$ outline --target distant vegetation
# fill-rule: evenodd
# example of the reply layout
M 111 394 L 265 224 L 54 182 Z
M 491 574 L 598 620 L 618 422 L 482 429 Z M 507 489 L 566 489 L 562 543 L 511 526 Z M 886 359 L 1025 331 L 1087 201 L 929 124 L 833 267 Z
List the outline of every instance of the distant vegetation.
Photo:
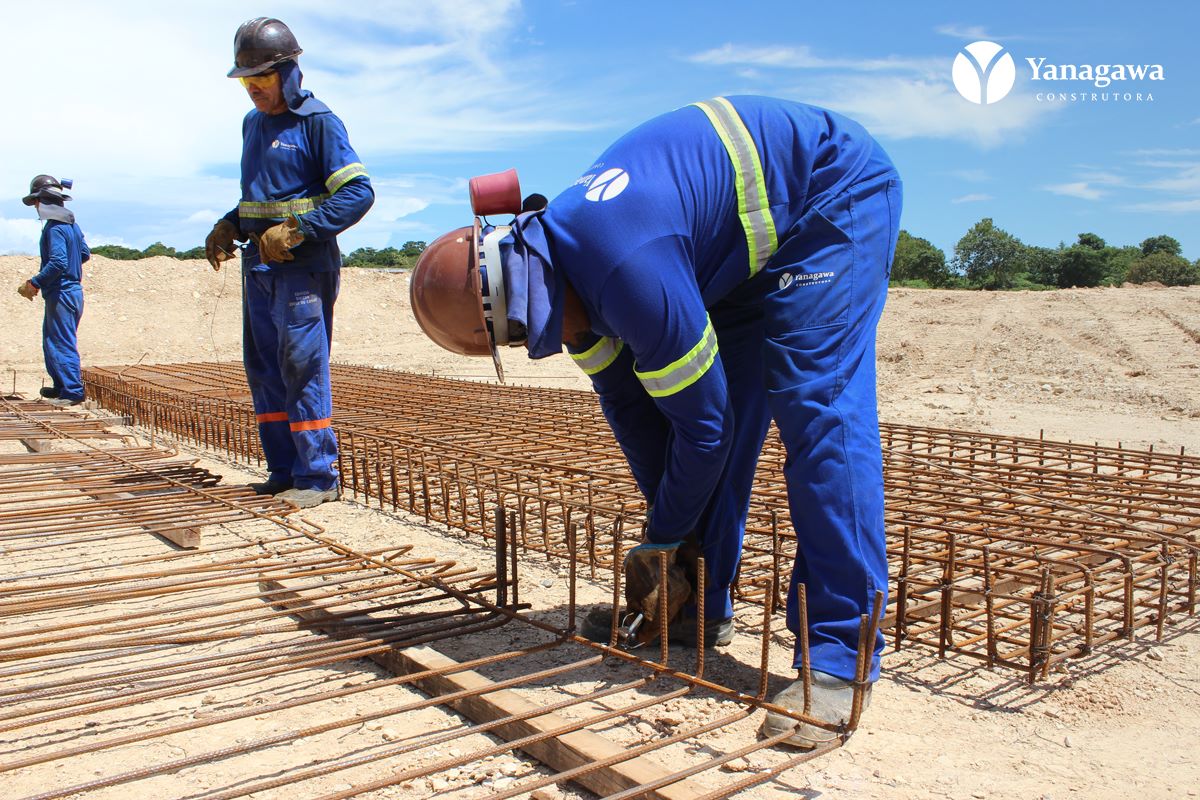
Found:
M 926 240 L 901 231 L 898 239 L 891 278 L 893 285 L 921 287 L 997 290 L 1116 286 L 1126 283 L 1159 283 L 1170 286 L 1200 285 L 1200 260 L 1192 263 L 1183 257 L 1180 243 L 1171 236 L 1163 235 L 1148 238 L 1137 246 L 1111 246 L 1095 233 L 1079 233 L 1076 243 L 1050 248 L 1027 245 L 986 218 L 973 226 L 956 244 L 952 258 Z
M 1034 290 L 1077 287 L 1120 286 L 1125 283 L 1158 283 L 1169 286 L 1200 285 L 1200 262 L 1184 259 L 1179 241 L 1169 235 L 1152 236 L 1136 246 L 1111 246 L 1095 233 L 1080 233 L 1073 244 L 1061 243 L 1055 248 L 1027 245 L 994 224 L 990 217 L 976 223 L 956 244 L 951 258 L 927 240 L 903 230 L 899 232 L 891 278 L 893 286 L 995 290 L 1029 289 Z M 344 267 L 411 269 L 425 248 L 424 241 L 407 241 L 399 248 L 360 248 L 343 255 Z M 204 247 L 178 251 L 157 241 L 142 251 L 112 244 L 94 247 L 91 252 L 117 260 L 131 260 L 163 255 L 180 259 L 204 259 Z
M 425 248 L 426 243 L 422 241 L 408 241 L 400 248 L 389 247 L 378 250 L 371 248 L 360 248 L 343 255 L 343 266 L 348 267 L 377 268 L 411 268 Z M 101 245 L 90 248 L 92 253 L 116 260 L 136 260 L 158 256 L 166 256 L 182 260 L 205 259 L 205 251 L 203 246 L 196 247 L 183 251 L 179 251 L 160 242 L 156 242 L 143 250 L 117 245 Z

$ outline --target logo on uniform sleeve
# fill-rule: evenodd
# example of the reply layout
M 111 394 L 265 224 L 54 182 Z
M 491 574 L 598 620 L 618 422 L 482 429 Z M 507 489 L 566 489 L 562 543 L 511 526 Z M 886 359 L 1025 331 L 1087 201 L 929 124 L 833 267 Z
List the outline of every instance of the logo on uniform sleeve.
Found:
M 605 171 L 596 177 L 589 185 L 585 196 L 587 200 L 596 202 L 612 200 L 622 193 L 629 184 L 629 175 L 624 169 L 613 168 Z

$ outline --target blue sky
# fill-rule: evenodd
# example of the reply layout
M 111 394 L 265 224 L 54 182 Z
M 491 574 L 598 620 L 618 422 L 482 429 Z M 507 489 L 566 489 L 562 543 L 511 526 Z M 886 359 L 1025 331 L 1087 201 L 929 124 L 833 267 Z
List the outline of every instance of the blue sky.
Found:
M 1177 237 L 1192 260 L 1200 256 L 1200 62 L 1194 43 L 1200 8 L 1192 3 L 1032 3 L 886 2 L 817 4 L 795 0 L 702 0 L 686 3 L 618 0 L 398 0 L 341 4 L 306 2 L 60 2 L 52 13 L 34 3 L 7 8 L 0 43 L 9 118 L 0 133 L 0 253 L 34 251 L 40 226 L 20 201 L 33 174 L 47 172 L 76 180 L 73 206 L 90 241 L 143 247 L 157 240 L 182 249 L 200 244 L 215 219 L 236 203 L 241 117 L 250 104 L 239 84 L 226 78 L 236 26 L 250 15 L 278 16 L 290 24 L 304 48 L 305 84 L 342 116 L 376 186 L 378 201 L 368 218 L 341 237 L 343 250 L 427 240 L 468 221 L 467 179 L 516 166 L 524 189 L 553 196 L 568 185 L 621 133 L 656 114 L 718 94 L 767 94 L 831 107 L 857 119 L 882 140 L 906 183 L 903 227 L 948 251 L 971 225 L 985 215 L 1028 243 L 1051 246 L 1089 230 L 1116 244 L 1133 244 L 1161 232 Z M 951 64 L 962 47 L 981 38 L 1004 45 L 1016 61 L 1016 85 L 1005 99 L 981 107 L 958 95 L 951 80 Z M 1086 81 L 1032 81 L 1027 56 L 1059 64 L 1162 64 L 1164 81 L 1128 81 L 1101 89 Z M 1154 101 L 1038 101 L 1037 91 L 1151 95 Z

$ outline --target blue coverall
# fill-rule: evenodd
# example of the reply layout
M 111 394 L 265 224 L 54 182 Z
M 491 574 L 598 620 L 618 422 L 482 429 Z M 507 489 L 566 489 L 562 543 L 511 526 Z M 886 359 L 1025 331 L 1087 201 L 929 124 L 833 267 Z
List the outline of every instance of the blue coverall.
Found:
M 43 325 L 43 351 L 46 368 L 59 398 L 73 401 L 85 398 L 76 335 L 85 304 L 81 285 L 82 263 L 89 260 L 90 252 L 81 230 L 74 220 L 74 213 L 61 206 L 43 202 L 39 207 L 39 214 L 45 221 L 40 241 L 41 269 L 30 281 L 40 290 L 46 304 Z
M 289 110 L 274 116 L 251 110 L 244 119 L 241 170 L 242 201 L 224 217 L 245 235 L 258 234 L 294 215 L 304 236 L 290 261 L 263 263 L 253 241 L 245 248 L 242 261 L 244 362 L 271 482 L 301 489 L 329 490 L 337 486 L 337 443 L 331 426 L 332 404 L 329 369 L 334 304 L 338 293 L 341 262 L 336 236 L 362 218 L 374 202 L 374 194 L 365 168 L 350 145 L 343 122 L 309 92 L 300 89 L 301 73 L 296 62 L 288 61 L 277 66 Z
M 651 508 L 648 540 L 668 544 L 697 532 L 712 580 L 705 600 L 710 619 L 732 616 L 729 588 L 738 568 L 754 469 L 772 417 L 786 449 L 785 478 L 798 547 L 788 599 L 788 625 L 798 633 L 797 585 L 806 583 L 812 667 L 844 679 L 854 678 L 860 615 L 870 612 L 876 590 L 887 591 L 881 450 L 876 407 L 875 343 L 901 214 L 901 182 L 887 154 L 859 124 L 825 109 L 763 97 L 730 97 L 685 107 L 653 119 L 624 136 L 542 213 L 520 215 L 505 266 L 520 281 L 540 272 L 574 288 L 590 318 L 591 335 L 571 355 L 591 377 L 605 415 Z M 529 320 L 531 358 L 556 351 L 554 338 L 551 320 Z M 554 319 L 562 307 L 562 286 L 547 287 Z M 871 677 L 878 677 L 879 637 Z

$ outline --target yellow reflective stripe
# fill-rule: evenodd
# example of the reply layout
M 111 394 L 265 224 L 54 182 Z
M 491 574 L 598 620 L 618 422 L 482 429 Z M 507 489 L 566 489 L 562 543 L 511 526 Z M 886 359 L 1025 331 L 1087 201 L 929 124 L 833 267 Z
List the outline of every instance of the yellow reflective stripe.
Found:
M 603 337 L 595 344 L 582 353 L 570 353 L 571 357 L 586 374 L 593 375 L 602 371 L 614 362 L 624 347 L 623 341 L 617 338 L 609 337 Z
M 718 351 L 717 336 L 709 319 L 700 341 L 684 356 L 661 369 L 647 372 L 639 372 L 635 370 L 635 374 L 649 394 L 654 397 L 662 397 L 674 394 L 688 387 L 700 379 L 707 371 L 714 361 Z
M 314 197 L 300 198 L 281 201 L 250 201 L 244 200 L 239 203 L 238 210 L 240 218 L 266 219 L 287 217 L 294 214 L 299 215 L 309 213 L 321 205 L 330 196 L 323 194 Z
M 765 179 L 757 148 L 750 133 L 732 105 L 726 98 L 718 97 L 713 100 L 693 103 L 705 113 L 724 145 L 733 165 L 739 217 L 746 236 L 749 256 L 749 276 L 753 278 L 778 248 L 777 234 L 770 212 Z
M 339 169 L 333 173 L 326 179 L 325 184 L 327 190 L 329 194 L 335 193 L 343 186 L 351 180 L 357 177 L 369 175 L 363 163 L 355 162 Z

